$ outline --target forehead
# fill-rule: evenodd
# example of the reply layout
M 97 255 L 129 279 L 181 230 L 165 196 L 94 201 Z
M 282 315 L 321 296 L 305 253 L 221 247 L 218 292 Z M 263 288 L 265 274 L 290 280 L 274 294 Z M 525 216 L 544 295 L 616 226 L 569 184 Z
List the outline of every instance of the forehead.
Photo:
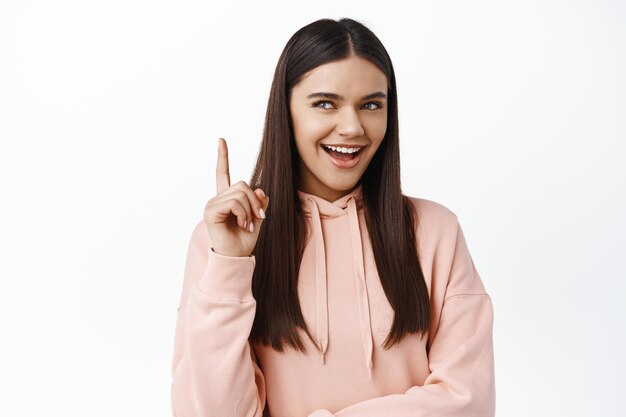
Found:
M 337 93 L 337 94 L 351 96 L 349 95 L 361 96 L 376 90 L 387 91 L 387 79 L 385 75 L 376 65 L 365 59 L 358 57 L 351 57 L 341 60 L 327 63 L 319 66 L 306 73 L 295 87 L 293 88 L 301 93 L 309 93 L 321 91 Z

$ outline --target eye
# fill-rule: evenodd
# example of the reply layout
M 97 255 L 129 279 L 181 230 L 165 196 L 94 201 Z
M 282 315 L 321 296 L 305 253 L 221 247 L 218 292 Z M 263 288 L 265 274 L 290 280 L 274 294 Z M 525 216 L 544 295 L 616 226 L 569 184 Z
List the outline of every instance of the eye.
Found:
M 370 110 L 378 110 L 382 108 L 383 107 L 381 102 L 377 101 L 373 101 L 373 102 L 366 103 L 365 106 L 372 104 L 376 105 L 378 107 Z
M 324 109 L 328 109 L 326 108 L 317 106 L 320 104 L 324 103 L 333 104 L 330 101 L 320 100 L 315 102 L 312 105 L 312 107 L 316 107 Z
M 318 108 L 326 110 L 331 109 L 327 107 L 320 107 L 320 104 L 328 104 L 332 105 L 333 103 L 330 101 L 324 100 L 320 100 L 313 103 L 312 106 Z M 364 106 L 373 105 L 377 106 L 378 107 L 366 109 L 372 111 L 379 110 L 383 108 L 383 104 L 381 102 L 377 101 L 373 101 L 365 104 Z

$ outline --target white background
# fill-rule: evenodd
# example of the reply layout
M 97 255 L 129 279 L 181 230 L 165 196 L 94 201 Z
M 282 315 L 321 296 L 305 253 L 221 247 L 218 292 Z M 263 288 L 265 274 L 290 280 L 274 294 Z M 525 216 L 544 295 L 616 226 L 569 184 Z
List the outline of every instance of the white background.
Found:
M 295 30 L 321 17 L 359 19 L 379 36 L 393 59 L 399 92 L 403 192 L 434 200 L 457 212 L 475 263 L 493 300 L 498 416 L 625 416 L 624 386 L 626 339 L 626 148 L 626 3 L 615 1 L 560 1 L 296 2 L 85 1 L 3 1 L 0 6 L 0 335 L 0 415 L 4 417 L 170 416 L 170 370 L 176 314 L 188 241 L 208 199 L 214 195 L 217 137 L 226 137 L 230 148 L 231 181 L 248 180 L 258 148 L 271 80 L 281 50 Z

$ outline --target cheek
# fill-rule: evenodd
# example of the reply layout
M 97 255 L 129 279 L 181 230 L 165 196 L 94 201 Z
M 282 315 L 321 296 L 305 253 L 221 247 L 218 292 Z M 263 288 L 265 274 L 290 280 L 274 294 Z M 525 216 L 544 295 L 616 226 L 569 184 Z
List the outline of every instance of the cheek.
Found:
M 329 135 L 333 129 L 332 125 L 329 121 L 322 118 L 310 117 L 294 118 L 293 122 L 295 138 L 298 148 L 302 151 L 312 152 L 311 148 L 312 146 L 317 147 L 320 141 Z
M 367 136 L 373 141 L 373 146 L 377 147 L 382 141 L 386 132 L 387 127 L 386 118 L 382 118 L 379 120 L 373 120 L 368 124 L 367 129 Z
M 326 136 L 332 129 L 332 124 L 329 118 L 322 118 L 311 116 L 301 121 L 301 133 L 306 137 L 312 140 L 318 140 Z

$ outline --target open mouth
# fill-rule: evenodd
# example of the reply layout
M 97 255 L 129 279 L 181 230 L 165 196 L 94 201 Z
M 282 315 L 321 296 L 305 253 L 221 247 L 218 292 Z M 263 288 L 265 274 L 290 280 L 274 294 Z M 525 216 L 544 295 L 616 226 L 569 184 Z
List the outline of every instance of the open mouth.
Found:
M 342 152 L 335 150 L 332 149 L 324 145 L 321 145 L 325 152 L 329 154 L 334 158 L 341 161 L 349 161 L 355 159 L 360 153 L 363 148 L 359 148 L 355 152 L 349 153 Z

